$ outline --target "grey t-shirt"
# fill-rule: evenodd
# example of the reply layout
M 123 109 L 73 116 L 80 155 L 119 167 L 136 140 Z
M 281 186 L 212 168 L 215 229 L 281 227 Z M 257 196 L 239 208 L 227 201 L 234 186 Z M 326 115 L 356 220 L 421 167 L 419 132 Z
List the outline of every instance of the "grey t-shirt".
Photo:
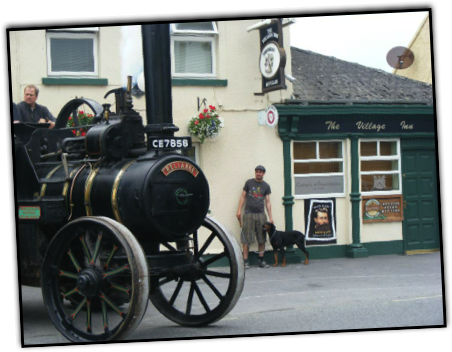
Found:
M 264 200 L 267 195 L 271 194 L 271 189 L 269 184 L 264 181 L 258 182 L 254 179 L 247 180 L 243 189 L 247 193 L 246 198 L 245 213 L 263 213 L 265 210 Z

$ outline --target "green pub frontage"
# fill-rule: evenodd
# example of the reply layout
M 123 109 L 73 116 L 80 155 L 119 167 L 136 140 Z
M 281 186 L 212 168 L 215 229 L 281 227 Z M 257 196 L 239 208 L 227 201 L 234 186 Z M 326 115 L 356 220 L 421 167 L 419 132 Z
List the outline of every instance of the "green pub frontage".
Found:
M 302 104 L 296 100 L 276 105 L 279 115 L 278 132 L 283 144 L 284 170 L 284 190 L 285 228 L 304 231 L 311 260 L 338 257 L 360 258 L 372 255 L 408 254 L 440 249 L 440 218 L 437 165 L 436 128 L 434 108 L 431 104 L 409 102 L 405 103 L 396 102 L 338 104 L 324 102 L 320 104 Z M 299 262 L 298 249 L 292 249 L 293 262 Z

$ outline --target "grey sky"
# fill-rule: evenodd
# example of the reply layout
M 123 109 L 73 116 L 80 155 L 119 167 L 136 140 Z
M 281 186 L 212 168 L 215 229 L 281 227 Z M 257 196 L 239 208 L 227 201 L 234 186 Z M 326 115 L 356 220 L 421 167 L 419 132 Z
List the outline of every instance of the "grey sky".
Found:
M 300 48 L 347 61 L 354 62 L 370 67 L 378 68 L 392 73 L 392 68 L 386 63 L 386 53 L 395 46 L 408 46 L 428 13 L 428 12 L 416 12 L 346 15 L 339 16 L 303 17 L 296 18 L 297 22 L 290 27 L 291 45 Z

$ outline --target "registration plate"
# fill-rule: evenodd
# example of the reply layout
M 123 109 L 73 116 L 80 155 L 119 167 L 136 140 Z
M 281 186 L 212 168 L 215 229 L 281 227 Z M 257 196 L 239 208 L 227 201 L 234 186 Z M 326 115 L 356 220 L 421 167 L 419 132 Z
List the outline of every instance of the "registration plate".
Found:
M 191 137 L 179 137 L 157 138 L 152 138 L 152 136 L 149 140 L 149 145 L 151 150 L 171 150 L 186 149 L 190 149 L 192 146 Z

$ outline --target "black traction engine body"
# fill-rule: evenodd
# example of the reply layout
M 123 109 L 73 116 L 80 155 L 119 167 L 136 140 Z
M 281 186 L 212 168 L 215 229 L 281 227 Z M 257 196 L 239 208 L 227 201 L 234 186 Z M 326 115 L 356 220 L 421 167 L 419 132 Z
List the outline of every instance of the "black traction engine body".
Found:
M 133 109 L 131 89 L 132 79 L 128 77 L 127 88 L 112 89 L 105 96 L 115 93 L 116 108 L 111 113 L 109 104 L 101 105 L 93 100 L 81 98 L 73 99 L 61 109 L 53 129 L 46 124 L 14 123 L 14 171 L 20 284 L 41 287 L 44 302 L 53 325 L 72 342 L 100 342 L 124 339 L 136 328 L 143 318 L 149 301 L 167 318 L 181 325 L 193 327 L 205 326 L 221 319 L 236 305 L 244 286 L 244 265 L 240 247 L 232 232 L 207 215 L 210 203 L 208 182 L 200 167 L 182 152 L 192 148 L 191 137 L 176 137 L 177 127 L 172 124 L 170 51 L 169 24 L 142 25 L 146 100 L 146 121 Z M 82 106 L 94 112 L 93 122 L 88 126 L 79 126 L 77 110 Z M 68 127 L 70 117 L 76 125 Z
M 209 207 L 209 188 L 207 180 L 199 166 L 176 150 L 191 147 L 190 137 L 177 138 L 162 132 L 169 127 L 165 125 L 143 125 L 141 116 L 132 109 L 130 94 L 125 90 L 120 89 L 115 91 L 119 113 L 111 113 L 107 104 L 101 109 L 99 104 L 85 99 L 77 99 L 68 103 L 60 113 L 54 130 L 49 130 L 41 125 L 15 125 L 15 157 L 19 232 L 29 240 L 21 240 L 21 269 L 26 281 L 39 276 L 39 269 L 46 243 L 51 239 L 58 229 L 73 219 L 85 216 L 105 216 L 125 225 L 144 246 L 150 248 L 163 242 L 177 242 L 201 226 Z M 70 112 L 81 103 L 88 104 L 98 112 L 97 118 L 98 122 L 89 129 L 85 136 L 77 137 L 73 135 L 76 128 L 65 128 Z

